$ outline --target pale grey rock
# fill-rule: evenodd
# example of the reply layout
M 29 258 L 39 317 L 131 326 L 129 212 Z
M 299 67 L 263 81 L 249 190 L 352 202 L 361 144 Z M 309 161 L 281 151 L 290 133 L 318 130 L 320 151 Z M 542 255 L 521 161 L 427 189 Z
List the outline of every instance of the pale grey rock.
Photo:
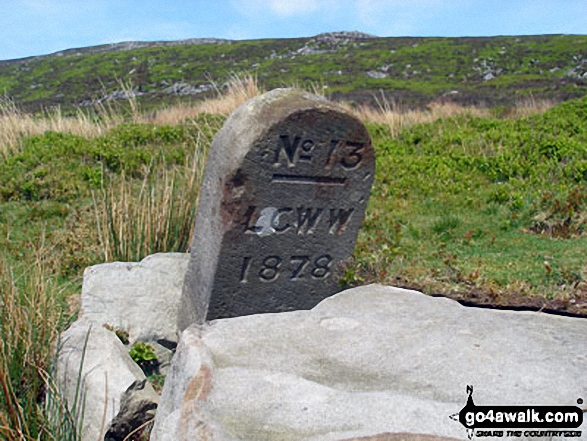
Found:
M 204 84 L 197 86 L 193 86 L 189 84 L 181 82 L 177 82 L 172 85 L 163 89 L 163 93 L 178 95 L 191 95 L 203 93 L 214 89 L 214 86 L 210 84 Z
M 101 98 L 100 102 L 106 102 L 116 100 L 127 100 L 132 99 L 136 97 L 144 95 L 144 93 L 137 90 L 116 90 L 111 93 Z
M 82 291 L 82 316 L 100 325 L 107 324 L 116 328 L 128 331 L 131 343 L 138 340 L 145 341 L 167 340 L 177 342 L 177 315 L 183 282 L 190 254 L 178 253 L 160 253 L 147 257 L 138 263 L 126 263 L 118 262 L 96 265 L 85 269 Z
M 319 34 L 315 36 L 312 40 L 321 43 L 336 43 L 343 42 L 347 43 L 350 41 L 364 41 L 379 38 L 374 35 L 357 31 L 339 31 L 337 32 L 331 32 Z
M 299 311 L 221 319 L 199 327 L 192 326 L 184 332 L 164 390 L 153 441 L 193 439 L 271 441 L 309 440 L 314 441 L 345 440 L 366 437 L 373 440 L 426 439 L 425 435 L 466 439 L 467 433 L 463 425 L 448 418 L 462 409 L 467 402 L 466 385 L 473 385 L 475 405 L 577 405 L 577 399 L 587 397 L 587 320 L 529 312 L 502 311 L 464 307 L 449 299 L 430 297 L 415 291 L 373 285 L 346 291 L 324 300 L 310 311 Z M 583 438 L 587 440 L 587 422 L 583 422 Z M 194 438 L 197 429 L 201 438 Z
M 306 45 L 297 50 L 296 52 L 295 50 L 295 54 L 300 55 L 311 55 L 322 54 L 332 52 L 332 50 L 322 49 L 317 49 L 313 47 Z
M 371 70 L 366 73 L 366 74 L 368 77 L 376 79 L 382 79 L 388 77 L 388 74 L 384 72 L 378 71 L 373 71 Z
M 220 434 L 220 430 L 212 419 L 200 414 L 200 403 L 205 402 L 212 388 L 212 357 L 208 349 L 203 345 L 199 328 L 191 327 L 183 333 L 171 368 L 167 375 L 165 385 L 156 417 L 155 425 L 151 434 L 151 441 L 208 440 L 212 440 Z
M 334 52 L 342 50 L 350 46 L 354 47 L 367 41 L 378 38 L 372 35 L 355 31 L 345 31 L 341 32 L 333 32 L 320 34 L 306 41 L 303 46 L 294 51 L 290 51 L 282 55 L 278 55 L 272 52 L 270 59 L 279 58 L 294 58 L 298 55 L 314 55 Z
M 135 384 L 146 380 L 143 373 L 130 357 L 127 350 L 114 333 L 86 319 L 76 321 L 61 337 L 57 361 L 57 387 L 61 394 L 66 399 L 69 410 L 77 417 L 78 427 L 82 434 L 81 441 L 95 441 L 103 438 L 111 422 L 117 419 L 121 421 L 119 414 L 122 399 L 129 396 L 129 388 Z M 144 407 L 152 409 L 157 403 L 157 396 L 150 384 L 145 384 L 144 389 L 149 398 L 141 400 Z

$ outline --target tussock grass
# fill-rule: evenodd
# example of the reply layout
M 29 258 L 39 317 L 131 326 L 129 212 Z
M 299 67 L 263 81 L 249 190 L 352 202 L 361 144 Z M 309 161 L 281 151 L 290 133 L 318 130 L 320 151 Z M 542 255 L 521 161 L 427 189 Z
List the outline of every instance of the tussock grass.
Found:
M 171 251 L 186 252 L 189 247 L 206 154 L 206 144 L 199 138 L 194 140 L 195 147 L 193 155 L 185 165 L 169 170 L 165 162 L 148 167 L 140 184 L 123 172 L 119 179 L 113 179 L 103 184 L 101 190 L 93 195 L 96 223 L 104 261 L 138 261 L 150 254 Z
M 486 118 L 497 116 L 510 119 L 515 119 L 543 113 L 555 105 L 554 101 L 544 100 L 535 100 L 532 96 L 519 100 L 512 108 L 493 109 L 470 106 L 464 106 L 451 102 L 432 102 L 423 110 L 413 110 L 405 108 L 401 105 L 382 96 L 376 98 L 377 107 L 366 105 L 352 107 L 343 103 L 343 106 L 361 120 L 388 126 L 391 137 L 396 137 L 400 131 L 416 124 L 429 123 L 442 119 L 468 115 L 469 116 Z
M 75 440 L 75 433 L 73 421 L 55 390 L 50 373 L 57 334 L 65 319 L 63 306 L 60 302 L 63 296 L 56 283 L 53 275 L 48 273 L 45 258 L 48 251 L 42 244 L 32 250 L 31 258 L 22 269 L 11 266 L 5 256 L 0 256 L 0 438 L 12 441 L 24 441 L 44 439 Z M 48 418 L 51 411 L 52 418 Z
M 383 95 L 380 97 L 376 96 L 377 106 L 363 105 L 355 107 L 342 102 L 342 106 L 361 120 L 385 125 L 389 127 L 391 136 L 396 136 L 403 129 L 416 124 L 435 122 L 440 119 L 467 115 L 479 117 L 487 117 L 496 116 L 496 110 L 472 106 L 464 106 L 451 102 L 432 102 L 424 110 L 415 110 L 407 108 L 396 102 L 388 99 Z M 203 113 L 224 115 L 228 116 L 241 105 L 264 92 L 260 87 L 255 76 L 248 74 L 240 75 L 234 73 L 223 88 L 216 87 L 218 96 L 196 104 L 180 104 L 158 111 L 152 116 L 141 119 L 156 124 L 177 124 L 195 117 Z M 543 113 L 555 105 L 554 101 L 546 100 L 537 100 L 531 96 L 518 100 L 515 106 L 499 110 L 500 116 L 513 119 Z M 327 89 L 323 85 L 309 84 L 309 91 L 322 96 Z M 295 83 L 293 87 L 302 87 Z
M 179 104 L 157 111 L 152 114 L 143 114 L 134 94 L 132 83 L 119 83 L 127 98 L 125 104 L 118 104 L 114 102 L 97 102 L 92 108 L 84 110 L 80 109 L 72 116 L 64 115 L 59 107 L 34 115 L 21 111 L 12 100 L 6 97 L 0 98 L 0 154 L 5 157 L 21 150 L 23 138 L 50 132 L 67 133 L 88 138 L 95 138 L 128 121 L 139 123 L 150 123 L 158 125 L 176 125 L 197 117 L 202 114 L 211 114 L 228 115 L 245 102 L 261 93 L 255 76 L 233 74 L 225 85 L 216 87 L 219 96 L 194 104 Z
M 462 115 L 489 116 L 490 110 L 472 107 L 465 107 L 452 103 L 431 103 L 426 110 L 415 110 L 403 109 L 398 103 L 388 101 L 384 96 L 383 98 L 377 98 L 378 108 L 365 105 L 354 108 L 345 106 L 348 110 L 360 119 L 366 121 L 385 125 L 389 128 L 389 132 L 392 137 L 397 136 L 401 130 L 416 124 L 433 122 L 440 119 Z
M 516 105 L 510 109 L 507 116 L 514 119 L 519 118 L 527 117 L 543 113 L 554 107 L 557 103 L 555 101 L 546 99 L 536 99 L 531 95 L 523 99 L 516 100 Z
M 111 129 L 130 120 L 136 122 L 144 121 L 140 107 L 136 99 L 132 83 L 119 81 L 120 88 L 124 91 L 127 97 L 126 101 L 122 104 L 113 101 L 103 102 L 96 102 L 93 107 L 85 110 L 78 109 L 73 116 L 63 114 L 61 108 L 57 107 L 47 110 L 40 114 L 34 115 L 21 111 L 12 100 L 5 96 L 0 98 L 0 154 L 4 156 L 20 151 L 23 138 L 38 135 L 48 132 L 67 133 L 91 139 L 103 135 Z

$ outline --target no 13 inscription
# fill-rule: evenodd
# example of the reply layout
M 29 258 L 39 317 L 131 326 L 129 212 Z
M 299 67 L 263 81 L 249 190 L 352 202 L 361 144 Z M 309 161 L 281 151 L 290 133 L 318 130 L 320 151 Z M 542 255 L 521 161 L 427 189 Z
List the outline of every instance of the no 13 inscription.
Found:
M 353 170 L 359 167 L 363 160 L 363 154 L 365 147 L 365 143 L 361 142 L 339 140 L 317 141 L 310 139 L 304 139 L 298 136 L 281 135 L 279 144 L 275 150 L 273 163 L 274 167 L 279 167 L 284 163 L 290 168 L 294 167 L 299 163 L 297 162 L 322 166 L 327 170 L 339 164 L 344 170 Z

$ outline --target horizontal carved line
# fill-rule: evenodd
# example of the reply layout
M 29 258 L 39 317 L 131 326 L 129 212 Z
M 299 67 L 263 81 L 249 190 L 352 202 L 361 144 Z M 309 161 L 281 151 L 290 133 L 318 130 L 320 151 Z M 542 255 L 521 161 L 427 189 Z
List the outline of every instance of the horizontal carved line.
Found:
M 274 174 L 272 178 L 272 182 L 290 183 L 311 184 L 339 185 L 344 185 L 348 178 L 340 177 L 316 176 L 296 175 L 292 175 Z

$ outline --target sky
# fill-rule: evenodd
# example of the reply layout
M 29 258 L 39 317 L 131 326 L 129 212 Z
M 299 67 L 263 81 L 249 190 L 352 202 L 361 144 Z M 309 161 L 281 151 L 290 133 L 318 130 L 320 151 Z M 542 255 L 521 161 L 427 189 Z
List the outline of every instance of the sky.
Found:
M 404 36 L 481 36 L 549 34 L 587 34 L 587 0 L 166 0 L 0 0 L 0 60 L 4 60 L 51 53 L 66 49 L 126 41 L 151 41 L 209 37 L 239 39 L 310 37 L 324 32 L 341 31 L 359 31 L 383 37 Z

